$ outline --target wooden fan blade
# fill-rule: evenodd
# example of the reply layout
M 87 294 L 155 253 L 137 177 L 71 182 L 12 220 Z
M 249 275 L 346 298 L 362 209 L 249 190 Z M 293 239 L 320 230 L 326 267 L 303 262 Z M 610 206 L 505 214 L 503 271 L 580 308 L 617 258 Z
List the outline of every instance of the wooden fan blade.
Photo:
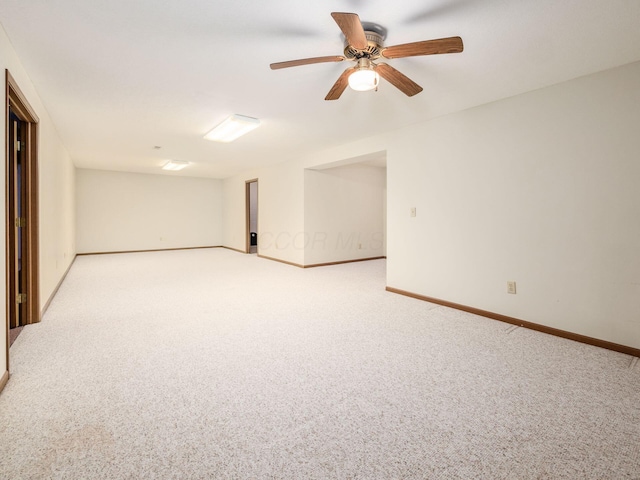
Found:
M 345 36 L 348 43 L 356 49 L 363 50 L 367 48 L 368 44 L 364 30 L 357 14 L 349 13 L 334 12 L 330 14 L 334 19 Z
M 463 43 L 461 37 L 450 37 L 446 38 L 410 43 L 387 47 L 382 49 L 381 55 L 388 59 L 414 56 L 453 53 L 459 53 L 463 51 Z
M 272 63 L 269 67 L 274 70 L 279 69 L 298 66 L 311 64 L 331 62 L 339 62 L 345 60 L 345 57 L 341 56 L 326 56 L 322 57 L 318 57 L 303 59 L 282 62 Z
M 412 96 L 421 92 L 424 89 L 406 76 L 394 68 L 385 63 L 381 63 L 374 67 L 375 71 L 379 73 L 384 79 L 388 81 L 408 96 Z
M 356 69 L 355 67 L 351 67 L 346 69 L 340 76 L 331 89 L 325 98 L 325 100 L 337 100 L 345 90 L 348 84 L 348 78 Z

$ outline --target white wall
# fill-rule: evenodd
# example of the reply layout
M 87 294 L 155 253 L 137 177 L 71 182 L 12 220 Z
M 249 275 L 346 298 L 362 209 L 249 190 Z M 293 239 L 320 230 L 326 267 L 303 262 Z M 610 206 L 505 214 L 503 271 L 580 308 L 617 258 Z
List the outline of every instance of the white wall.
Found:
M 640 164 L 638 155 L 640 151 L 640 62 L 445 117 L 398 133 L 388 160 L 389 209 L 388 214 L 388 285 L 414 292 L 633 347 L 640 347 Z M 519 293 L 510 296 L 506 292 L 506 281 L 516 280 Z M 418 217 L 410 219 L 409 208 L 417 206 Z
M 304 193 L 304 223 L 306 236 L 304 261 L 306 265 L 384 256 L 385 252 L 384 210 L 385 206 L 386 169 L 362 164 L 355 164 L 320 170 L 305 170 L 304 175 L 305 186 Z
M 65 148 L 58 137 L 55 128 L 47 116 L 46 121 L 39 114 L 39 213 L 40 287 L 41 291 L 40 300 L 41 309 L 48 302 L 76 255 L 75 180 L 76 170 Z
M 247 180 L 258 179 L 258 254 L 264 256 L 300 265 L 304 263 L 304 198 L 303 191 L 304 180 L 303 169 L 300 162 L 287 162 L 271 167 L 249 171 L 224 180 L 223 245 L 237 250 L 246 251 L 246 227 L 245 184 Z
M 78 169 L 76 176 L 77 206 L 77 243 L 78 253 L 88 253 L 216 246 L 222 245 L 222 181 L 215 179 L 142 174 Z
M 39 118 L 38 130 L 39 136 L 39 198 L 40 302 L 41 308 L 47 303 L 75 256 L 74 179 L 75 170 L 68 153 L 63 145 L 51 120 L 36 91 L 2 28 L 0 26 L 0 63 L 2 92 L 6 90 L 4 70 L 8 69 L 29 103 Z M 5 328 L 0 328 L 0 376 L 6 369 L 6 336 Z M 6 121 L 3 113 L 0 117 L 0 128 L 3 138 L 2 144 L 6 145 Z M 0 299 L 6 304 L 6 282 L 3 274 L 0 290 Z M 6 237 L 4 223 L 1 222 L 0 247 L 4 252 Z M 0 259 L 0 270 L 6 272 L 6 261 L 3 254 Z M 4 185 L 5 173 L 3 168 L 0 180 Z M 6 314 L 4 308 L 1 315 L 6 326 Z
M 640 140 L 640 63 L 634 63 L 392 132 L 317 152 L 302 160 L 306 168 L 338 163 L 355 156 L 366 156 L 385 149 L 387 153 L 387 285 L 409 291 L 640 349 L 640 191 L 638 187 Z M 512 296 L 506 293 L 506 281 L 517 281 L 518 293 Z M 417 217 L 410 218 L 410 207 L 417 207 Z

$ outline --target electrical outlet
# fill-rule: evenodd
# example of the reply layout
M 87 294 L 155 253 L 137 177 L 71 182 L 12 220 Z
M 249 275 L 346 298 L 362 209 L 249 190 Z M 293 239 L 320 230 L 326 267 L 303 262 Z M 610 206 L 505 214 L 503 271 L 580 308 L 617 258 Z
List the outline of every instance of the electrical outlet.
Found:
M 416 207 L 411 207 L 410 214 L 411 217 L 416 217 Z
M 507 293 L 512 294 L 516 294 L 516 282 L 514 281 L 507 281 Z
M 358 249 L 362 249 L 362 244 L 360 243 L 358 243 Z

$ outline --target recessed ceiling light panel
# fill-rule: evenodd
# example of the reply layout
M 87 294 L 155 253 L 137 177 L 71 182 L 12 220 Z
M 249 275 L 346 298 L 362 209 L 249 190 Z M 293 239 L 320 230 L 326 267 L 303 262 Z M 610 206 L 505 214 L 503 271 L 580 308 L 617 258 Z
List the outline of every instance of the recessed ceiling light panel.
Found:
M 177 171 L 181 170 L 190 164 L 186 161 L 173 160 L 169 160 L 162 168 L 162 169 L 172 171 Z
M 230 142 L 256 128 L 261 124 L 259 119 L 236 114 L 233 114 L 212 130 L 203 137 L 209 140 L 221 142 Z

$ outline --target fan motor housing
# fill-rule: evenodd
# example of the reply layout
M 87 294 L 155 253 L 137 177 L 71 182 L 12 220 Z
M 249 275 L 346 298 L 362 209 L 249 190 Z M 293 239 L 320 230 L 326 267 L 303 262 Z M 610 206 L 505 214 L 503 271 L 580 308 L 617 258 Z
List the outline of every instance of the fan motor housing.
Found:
M 368 44 L 367 48 L 363 50 L 357 49 L 351 45 L 345 40 L 344 54 L 347 59 L 352 60 L 356 60 L 363 57 L 371 59 L 375 59 L 380 57 L 383 43 L 387 33 L 385 28 L 377 24 L 369 22 L 362 22 L 362 24 Z

